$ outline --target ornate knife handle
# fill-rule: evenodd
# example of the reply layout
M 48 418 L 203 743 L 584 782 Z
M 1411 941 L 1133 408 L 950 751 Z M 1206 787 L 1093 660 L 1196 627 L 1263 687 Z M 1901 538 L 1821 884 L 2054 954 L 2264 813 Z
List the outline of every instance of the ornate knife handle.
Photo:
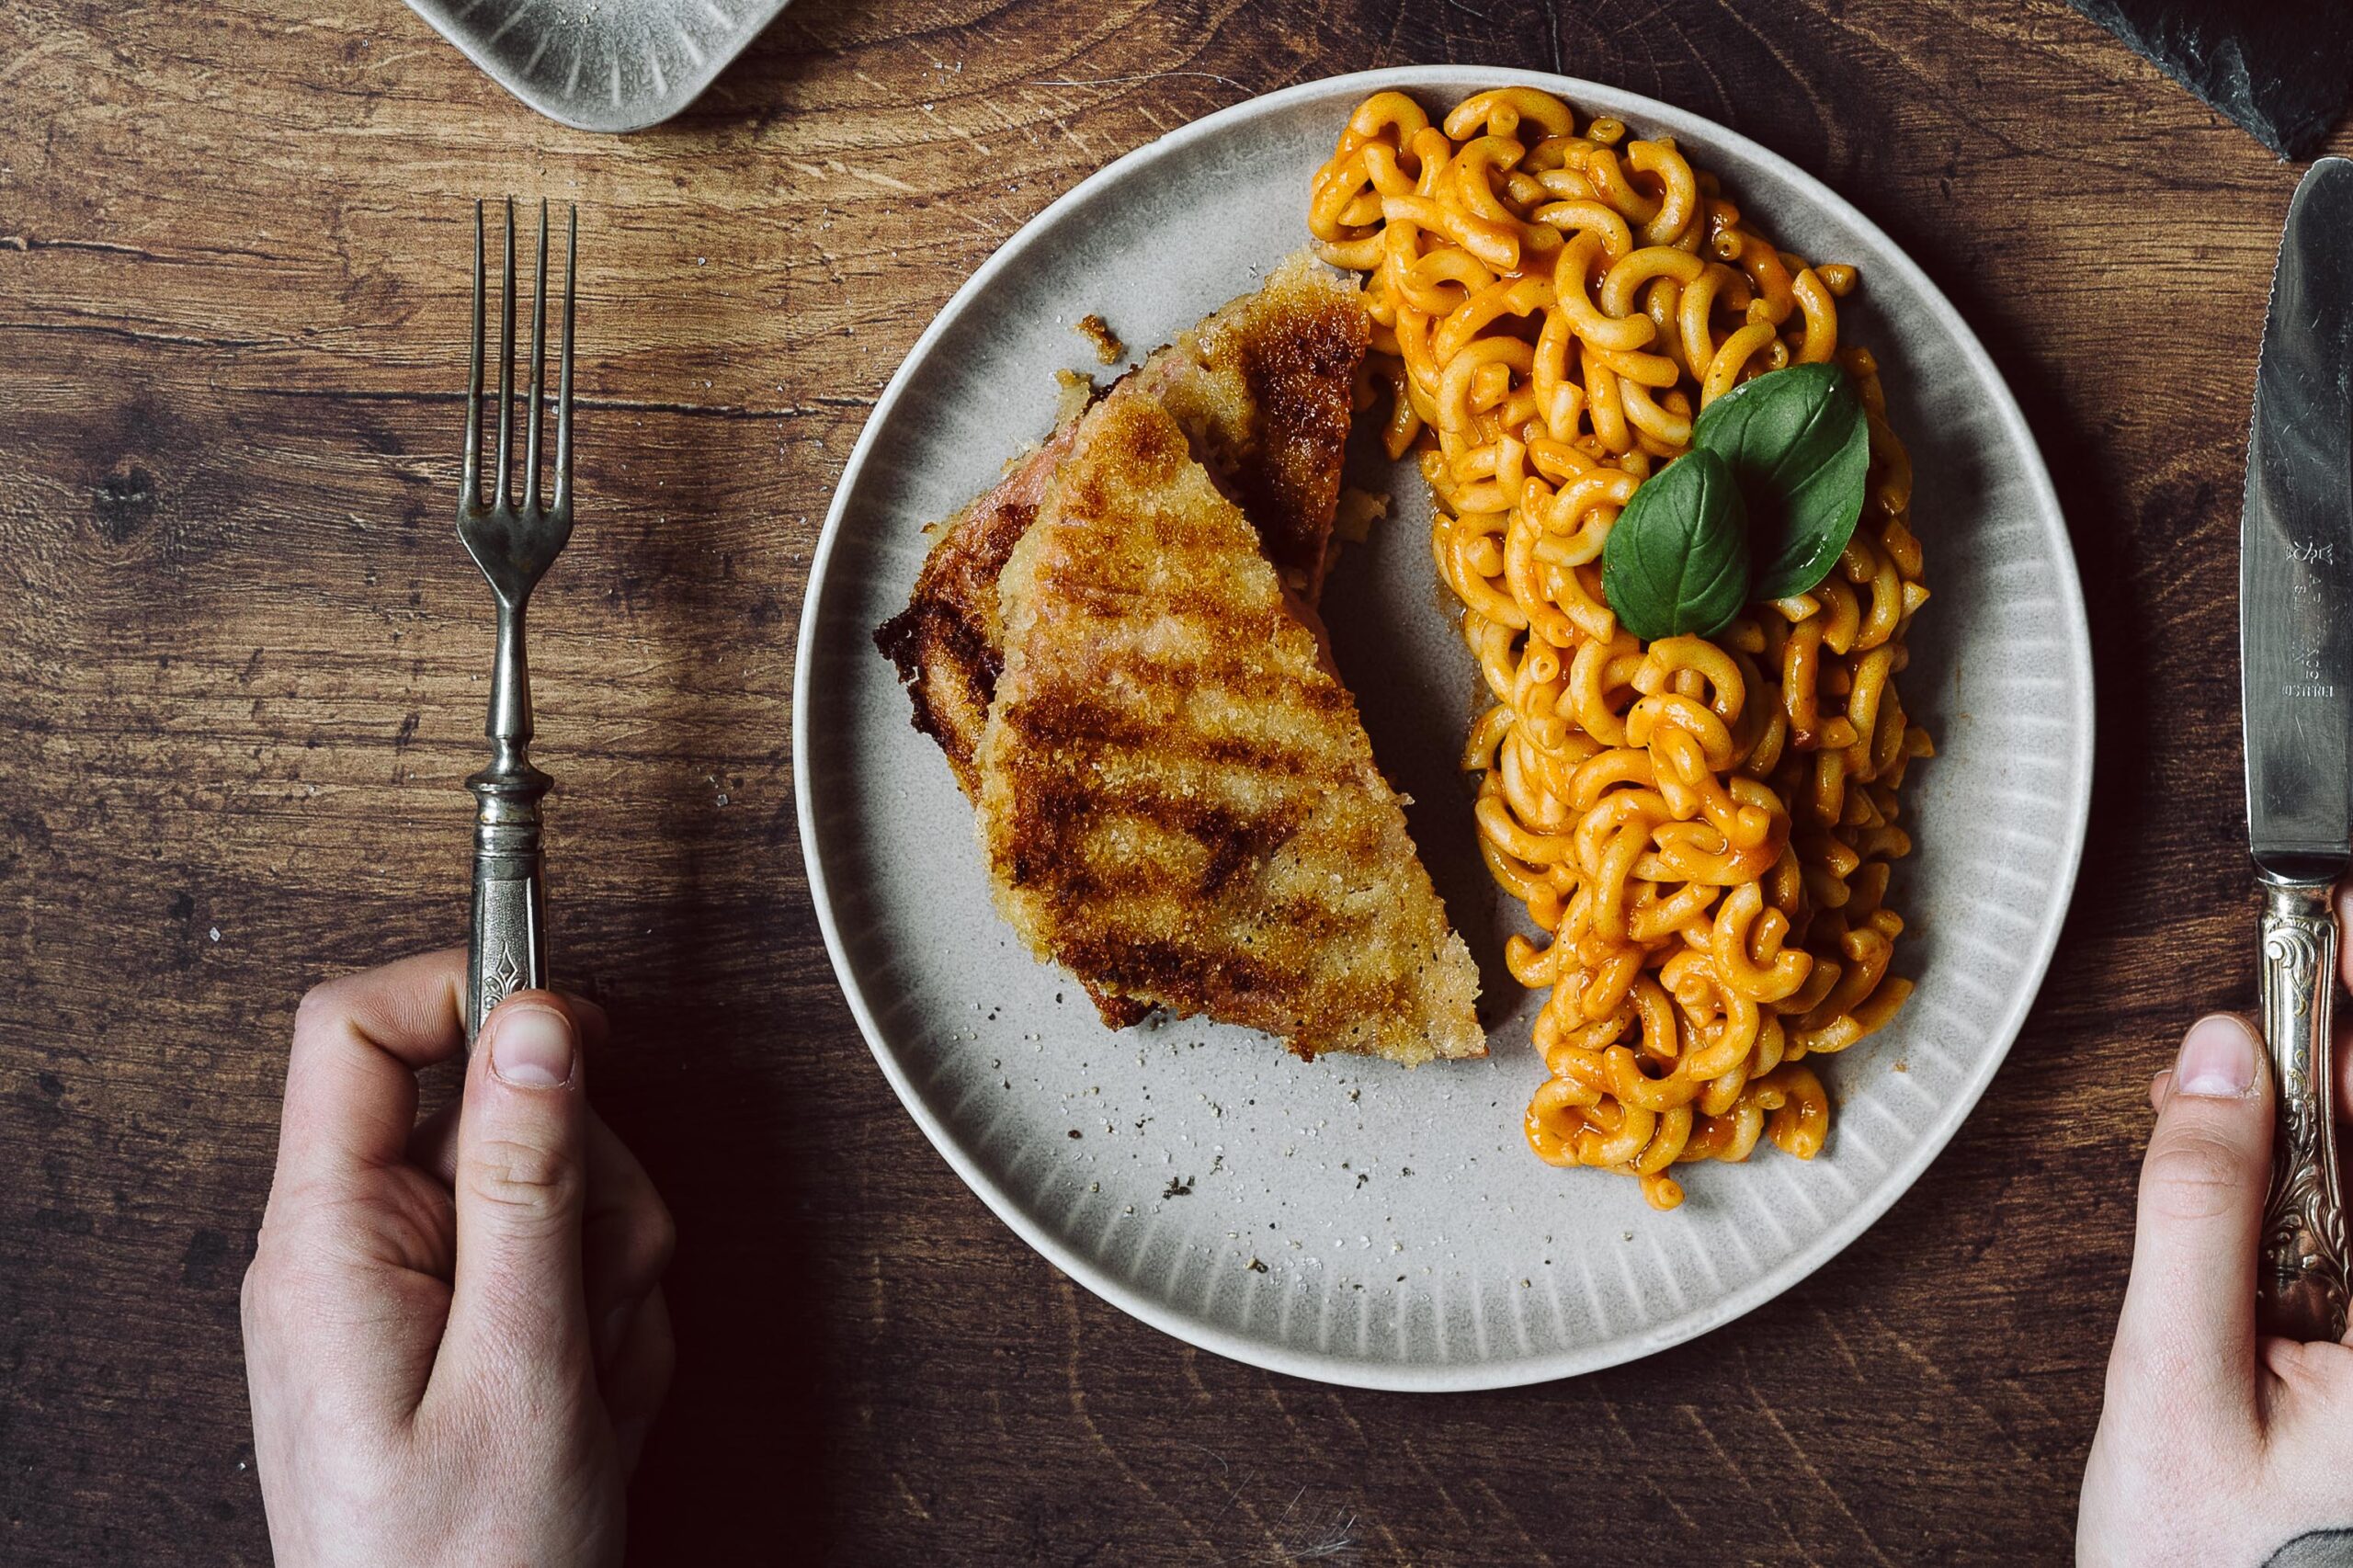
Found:
M 2306 1340 L 2343 1338 L 2347 1320 L 2347 1239 L 2334 1130 L 2331 1028 L 2339 949 L 2328 883 L 2266 879 L 2259 977 L 2261 1022 L 2279 1101 L 2271 1179 L 2266 1205 L 2258 1273 L 2258 1316 L 2265 1331 Z
M 523 649 L 523 615 L 502 601 L 487 733 L 494 745 L 491 764 L 466 782 L 477 799 L 465 1033 L 470 1047 L 489 1013 L 508 994 L 519 989 L 544 987 L 548 978 L 541 881 L 541 822 L 540 803 L 553 781 L 527 759 L 532 728 L 528 666 Z

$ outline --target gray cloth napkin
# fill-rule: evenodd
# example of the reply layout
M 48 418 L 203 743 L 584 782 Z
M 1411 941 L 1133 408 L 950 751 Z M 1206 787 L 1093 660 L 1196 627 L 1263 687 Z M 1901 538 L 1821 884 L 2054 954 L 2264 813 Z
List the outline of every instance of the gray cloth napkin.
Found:
M 2285 159 L 2302 159 L 2319 146 L 2353 97 L 2353 6 L 2341 0 L 2269 0 L 2240 5 L 2197 0 L 2069 0 L 2076 10 L 2108 28 Z

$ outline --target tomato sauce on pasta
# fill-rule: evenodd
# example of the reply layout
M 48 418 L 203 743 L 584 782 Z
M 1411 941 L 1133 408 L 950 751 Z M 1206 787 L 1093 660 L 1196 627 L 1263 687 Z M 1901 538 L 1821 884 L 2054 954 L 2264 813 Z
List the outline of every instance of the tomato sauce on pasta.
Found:
M 1910 851 L 1897 797 L 1908 764 L 1934 752 L 1897 695 L 1907 623 L 1925 600 L 1920 544 L 1907 525 L 1912 476 L 1868 349 L 1839 344 L 1838 301 L 1856 287 L 1856 271 L 1782 252 L 1668 138 L 1642 139 L 1532 88 L 1478 93 L 1434 125 L 1410 97 L 1385 91 L 1359 105 L 1313 184 L 1309 223 L 1324 260 L 1363 273 L 1377 335 L 1367 375 L 1391 395 L 1384 440 L 1392 460 L 1415 450 L 1436 502 L 1431 547 L 1493 701 L 1472 724 L 1461 766 L 1476 778 L 1479 840 L 1496 881 L 1524 904 L 1544 940 L 1510 937 L 1506 962 L 1521 984 L 1551 990 L 1534 1031 L 1548 1074 L 1525 1113 L 1527 1142 L 1544 1161 L 1633 1175 L 1654 1208 L 1679 1204 L 1677 1162 L 1746 1159 L 1761 1139 L 1804 1159 L 1824 1146 L 1832 1109 L 1815 1064 L 1887 1024 L 1912 989 L 1890 966 L 1903 921 L 1884 902 L 1891 863 Z M 1601 554 L 1613 523 L 1652 470 L 1688 449 L 1697 412 L 1756 374 L 1827 360 L 1851 376 L 1868 423 L 1870 459 L 1861 518 L 1836 565 L 1811 593 L 1746 607 L 1720 634 L 1642 642 L 1620 627 L 1602 592 Z

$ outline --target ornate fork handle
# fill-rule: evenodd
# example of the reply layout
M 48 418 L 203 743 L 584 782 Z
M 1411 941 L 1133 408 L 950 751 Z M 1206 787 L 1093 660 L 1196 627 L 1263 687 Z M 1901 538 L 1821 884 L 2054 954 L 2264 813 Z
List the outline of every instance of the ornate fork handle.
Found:
M 2258 1314 L 2266 1331 L 2305 1340 L 2343 1338 L 2347 1320 L 2347 1239 L 2334 1130 L 2331 1030 L 2339 948 L 2328 884 L 2266 879 L 2266 904 L 2261 924 L 2260 1015 L 2279 1102 L 2272 1174 L 2266 1207 L 2258 1278 Z
M 521 611 L 501 604 L 498 619 L 498 644 L 486 732 L 494 744 L 491 764 L 466 781 L 477 799 L 472 915 L 470 929 L 466 1038 L 472 1043 L 487 1015 L 511 992 L 547 984 L 546 939 L 543 916 L 540 801 L 553 781 L 527 759 L 532 727 Z
M 512 991 L 546 985 L 546 953 L 541 882 L 540 820 L 538 802 L 551 782 L 546 774 L 527 766 L 519 777 L 503 777 L 488 769 L 469 778 L 468 787 L 478 796 L 469 968 L 468 1041 L 472 1041 L 489 1013 Z

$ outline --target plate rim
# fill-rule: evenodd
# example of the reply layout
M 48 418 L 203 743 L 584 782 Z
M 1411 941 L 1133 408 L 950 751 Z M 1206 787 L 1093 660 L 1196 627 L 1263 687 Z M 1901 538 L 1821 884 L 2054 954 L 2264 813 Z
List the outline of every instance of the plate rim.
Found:
M 1827 184 L 1751 138 L 1691 111 L 1606 84 L 1549 72 L 1463 64 L 1419 64 L 1327 75 L 1243 99 L 1140 145 L 1087 176 L 1025 222 L 949 299 L 912 345 L 874 404 L 836 483 L 810 566 L 796 639 L 791 728 L 796 820 L 812 903 L 840 992 L 899 1103 L 969 1190 L 1044 1260 L 1115 1308 L 1176 1340 L 1257 1368 L 1324 1383 L 1391 1392 L 1471 1392 L 1541 1384 L 1639 1360 L 1720 1328 L 1794 1288 L 1851 1246 L 1922 1178 L 1972 1112 L 2012 1050 L 2041 991 L 2073 904 L 2093 801 L 2097 719 L 2087 614 L 2066 518 L 2035 436 L 2000 369 L 1946 293 L 1881 227 Z M 2024 985 L 1994 1033 L 1999 1040 L 1887 1180 L 1779 1266 L 1713 1302 L 1641 1335 L 1620 1336 L 1591 1348 L 1418 1365 L 1290 1348 L 1206 1322 L 1128 1286 L 1038 1225 L 926 1108 L 853 978 L 835 915 L 810 795 L 810 673 L 820 605 L 848 506 L 880 434 L 928 352 L 973 299 L 1073 209 L 1109 184 L 1234 125 L 1347 84 L 1360 97 L 1386 88 L 1440 90 L 1526 85 L 1688 134 L 1695 129 L 1808 193 L 1824 210 L 1881 245 L 1980 376 L 1997 392 L 1991 412 L 2027 460 L 2023 474 L 2045 520 L 2056 520 L 2056 583 L 2072 675 L 2079 677 L 2085 722 L 2072 741 L 2071 771 L 2081 782 L 2068 808 L 2057 896 L 2039 925 Z

